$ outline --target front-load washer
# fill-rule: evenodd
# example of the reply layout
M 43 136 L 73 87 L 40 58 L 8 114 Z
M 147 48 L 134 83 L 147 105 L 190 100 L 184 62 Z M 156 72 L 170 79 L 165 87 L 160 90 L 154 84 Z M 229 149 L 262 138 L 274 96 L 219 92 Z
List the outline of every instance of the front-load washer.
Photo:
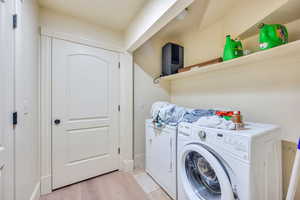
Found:
M 177 148 L 177 176 L 178 200 L 282 200 L 281 157 L 280 132 L 277 126 L 271 125 L 252 123 L 246 123 L 244 130 L 224 130 L 201 127 L 187 123 L 182 123 L 178 125 Z

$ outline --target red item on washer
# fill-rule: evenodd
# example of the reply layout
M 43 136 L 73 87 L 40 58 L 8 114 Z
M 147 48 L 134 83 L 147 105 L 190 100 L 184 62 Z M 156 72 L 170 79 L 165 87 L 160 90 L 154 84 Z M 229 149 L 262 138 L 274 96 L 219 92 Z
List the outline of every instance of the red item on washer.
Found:
M 234 111 L 216 111 L 216 115 L 223 117 L 223 116 L 227 116 L 231 117 L 234 113 Z

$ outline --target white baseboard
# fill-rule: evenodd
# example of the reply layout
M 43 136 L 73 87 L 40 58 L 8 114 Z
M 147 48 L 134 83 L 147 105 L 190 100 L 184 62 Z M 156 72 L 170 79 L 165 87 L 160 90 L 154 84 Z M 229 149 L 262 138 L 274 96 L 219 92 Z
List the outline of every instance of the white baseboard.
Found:
M 145 154 L 137 154 L 136 156 L 135 154 L 134 167 L 140 169 L 145 169 Z
M 50 175 L 45 176 L 41 177 L 41 195 L 43 195 L 48 194 L 52 192 L 52 176 Z
M 134 168 L 134 161 L 132 160 L 123 160 L 122 159 L 121 164 L 120 170 L 126 172 L 132 172 Z
M 40 196 L 40 182 L 38 182 L 35 187 L 30 199 L 31 200 L 39 200 Z

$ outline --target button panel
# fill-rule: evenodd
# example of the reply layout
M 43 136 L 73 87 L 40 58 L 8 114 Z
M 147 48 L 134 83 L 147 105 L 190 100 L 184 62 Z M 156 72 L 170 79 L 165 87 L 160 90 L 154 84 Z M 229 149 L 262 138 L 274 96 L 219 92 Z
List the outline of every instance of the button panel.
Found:
M 224 150 L 227 152 L 244 160 L 249 160 L 249 142 L 248 138 L 242 136 L 234 135 L 235 134 L 228 131 L 224 131 L 224 132 L 218 130 L 214 130 L 203 128 L 195 128 L 194 130 L 193 128 L 193 133 L 194 139 L 198 139 L 199 141 L 199 133 L 202 131 L 206 133 L 206 139 L 204 140 L 200 140 L 200 141 L 209 145 L 214 145 L 214 146 Z
M 249 143 L 247 138 L 240 136 L 234 136 L 233 134 L 229 133 L 224 135 L 223 144 L 225 144 L 221 147 L 224 148 L 236 156 L 246 160 L 249 160 Z

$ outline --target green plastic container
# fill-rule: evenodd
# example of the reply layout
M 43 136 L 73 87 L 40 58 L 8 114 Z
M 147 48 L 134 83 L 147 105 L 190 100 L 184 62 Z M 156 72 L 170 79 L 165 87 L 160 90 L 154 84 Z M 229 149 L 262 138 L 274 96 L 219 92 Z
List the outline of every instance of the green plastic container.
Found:
M 230 35 L 227 35 L 226 38 L 226 43 L 224 48 L 223 59 L 224 61 L 236 58 L 242 56 L 243 56 L 243 51 L 242 44 L 240 40 L 235 40 L 231 39 Z
M 285 26 L 278 24 L 263 24 L 263 23 L 258 26 L 259 30 L 260 28 L 259 41 L 260 45 L 260 49 L 263 50 L 269 49 L 280 45 L 288 43 L 288 32 Z

